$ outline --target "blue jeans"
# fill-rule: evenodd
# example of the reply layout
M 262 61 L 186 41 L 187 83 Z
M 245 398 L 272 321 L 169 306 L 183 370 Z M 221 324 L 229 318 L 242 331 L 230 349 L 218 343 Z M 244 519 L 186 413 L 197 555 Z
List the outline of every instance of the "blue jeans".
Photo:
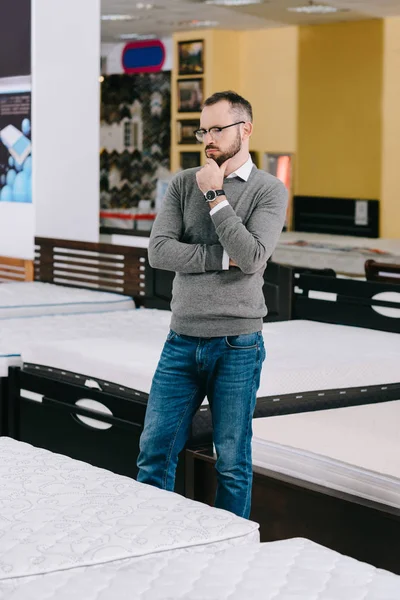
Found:
M 211 338 L 201 338 L 182 335 L 169 331 L 152 383 L 140 445 L 137 480 L 167 490 L 173 490 L 178 456 L 188 440 L 192 419 L 206 395 L 210 404 L 212 414 L 214 442 L 217 455 L 216 467 L 218 483 L 215 505 L 245 518 L 249 517 L 251 501 L 252 471 L 251 441 L 252 437 L 252 420 L 265 350 L 261 332 L 234 336 Z

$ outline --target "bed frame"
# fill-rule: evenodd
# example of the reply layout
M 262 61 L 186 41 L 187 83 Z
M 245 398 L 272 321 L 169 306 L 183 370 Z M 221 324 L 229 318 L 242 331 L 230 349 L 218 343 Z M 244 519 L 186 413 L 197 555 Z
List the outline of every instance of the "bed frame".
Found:
M 151 280 L 148 275 L 150 267 L 148 262 L 146 249 L 101 243 L 96 243 L 35 237 L 34 279 L 38 281 L 73 287 L 98 290 L 118 293 L 132 297 L 140 302 L 147 296 L 152 295 L 152 290 L 147 286 Z
M 36 237 L 35 242 L 35 257 L 34 262 L 15 259 L 10 260 L 19 264 L 19 270 L 25 264 L 25 275 L 30 274 L 30 280 L 58 284 L 69 287 L 76 287 L 101 291 L 113 292 L 133 297 L 136 306 L 144 305 L 154 294 L 154 283 L 153 272 L 149 264 L 146 249 L 108 244 Z M 7 396 L 8 378 L 0 378 L 0 435 L 6 435 L 8 431 L 5 402 Z M 23 281 L 22 277 L 18 280 Z
M 367 260 L 365 263 L 365 272 L 367 280 L 374 281 L 397 284 L 400 284 L 400 264 L 394 264 L 388 263 L 378 262 L 374 260 Z
M 7 257 L 0 257 L 0 283 L 9 282 L 14 282 L 33 281 L 34 272 L 33 261 L 29 260 Z
M 400 574 L 400 510 L 317 485 L 276 472 L 254 467 L 252 508 L 250 518 L 260 524 L 261 542 L 273 541 L 296 537 L 304 537 L 344 554 L 373 565 Z M 214 505 L 216 486 L 215 461 L 208 446 L 200 450 L 186 450 L 186 462 L 185 494 L 188 498 Z
M 305 537 L 355 558 L 400 574 L 400 510 L 376 503 L 254 466 L 253 498 L 251 518 L 260 523 L 261 541 L 270 541 L 294 537 Z M 377 293 L 397 291 L 396 285 L 322 277 L 306 273 L 295 273 L 295 291 L 293 303 L 293 317 L 364 327 L 400 333 L 400 305 L 393 302 L 372 300 Z M 384 386 L 372 386 L 368 388 L 324 391 L 324 398 L 318 392 L 305 394 L 301 397 L 286 395 L 279 398 L 258 399 L 254 418 L 276 415 L 400 399 L 400 383 Z M 211 440 L 204 439 L 203 449 L 188 449 L 186 455 L 185 493 L 188 497 L 212 504 L 215 498 L 216 480 Z M 394 310 L 395 318 L 382 315 L 373 310 L 372 306 Z M 207 407 L 203 407 L 202 420 L 210 420 Z
M 85 461 L 125 475 L 136 476 L 136 460 L 139 448 L 138 444 L 143 425 L 148 395 L 142 392 L 78 374 L 72 374 L 36 365 L 24 364 L 23 368 L 11 368 L 9 372 L 7 399 L 7 424 L 2 431 L 13 438 Z M 266 271 L 264 289 L 268 303 L 273 302 L 268 318 L 272 320 L 287 319 L 292 308 L 292 269 L 271 263 Z M 143 306 L 150 308 L 168 309 L 171 297 L 173 273 L 149 268 L 146 273 L 146 289 L 148 293 L 143 299 Z M 190 447 L 196 449 L 212 439 L 207 417 L 200 411 L 193 423 Z M 184 493 L 184 452 L 178 467 L 176 490 Z M 110 429 L 98 429 L 93 422 L 86 424 L 78 419 L 83 416 L 111 425 Z M 93 401 L 100 404 L 84 407 L 76 405 L 76 401 L 82 399 Z M 104 406 L 109 415 L 96 412 L 96 408 L 104 411 Z

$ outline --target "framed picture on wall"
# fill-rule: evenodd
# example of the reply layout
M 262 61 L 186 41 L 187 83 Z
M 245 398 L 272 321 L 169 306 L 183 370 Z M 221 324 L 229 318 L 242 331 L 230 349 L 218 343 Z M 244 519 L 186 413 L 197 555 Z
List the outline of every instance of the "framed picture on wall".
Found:
M 292 212 L 293 184 L 293 171 L 294 155 L 291 153 L 272 153 L 268 152 L 263 154 L 263 164 L 262 168 L 276 177 L 283 182 L 287 189 L 289 196 L 285 227 L 289 232 L 292 228 L 292 219 L 293 217 Z
M 196 140 L 194 132 L 199 128 L 199 120 L 194 120 L 189 119 L 185 120 L 181 120 L 177 121 L 177 144 L 191 144 L 200 143 Z
M 188 152 L 180 152 L 180 165 L 182 169 L 187 169 L 196 167 L 200 166 L 201 159 L 201 155 L 200 151 L 192 151 Z
M 179 75 L 198 75 L 204 73 L 204 40 L 192 40 L 190 41 L 178 42 L 178 63 Z
M 200 112 L 203 100 L 203 81 L 200 77 L 195 79 L 180 79 L 177 81 L 178 89 L 178 112 Z

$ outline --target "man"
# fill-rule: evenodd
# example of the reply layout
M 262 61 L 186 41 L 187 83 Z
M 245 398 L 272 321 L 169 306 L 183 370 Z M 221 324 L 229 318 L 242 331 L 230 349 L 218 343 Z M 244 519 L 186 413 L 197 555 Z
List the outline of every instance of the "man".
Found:
M 262 318 L 267 313 L 262 288 L 266 264 L 275 247 L 284 223 L 287 200 L 286 189 L 279 180 L 254 166 L 249 155 L 249 141 L 252 131 L 252 109 L 249 102 L 234 92 L 219 92 L 207 99 L 201 114 L 200 129 L 195 132 L 197 140 L 205 144 L 206 163 L 203 168 L 188 169 L 175 176 L 168 189 L 163 207 L 155 221 L 150 238 L 149 261 L 154 268 L 176 271 L 173 288 L 171 327 L 152 384 L 140 446 L 138 481 L 173 491 L 178 455 L 188 439 L 192 418 L 206 395 L 212 412 L 218 483 L 215 505 L 248 519 L 250 511 L 252 478 L 251 441 L 252 435 L 252 420 L 265 352 L 262 334 Z

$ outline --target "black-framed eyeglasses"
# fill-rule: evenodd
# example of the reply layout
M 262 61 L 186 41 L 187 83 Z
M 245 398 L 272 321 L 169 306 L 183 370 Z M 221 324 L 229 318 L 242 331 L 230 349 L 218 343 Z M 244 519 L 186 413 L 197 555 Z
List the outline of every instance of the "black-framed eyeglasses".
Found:
M 199 129 L 193 132 L 196 138 L 199 142 L 203 142 L 204 137 L 208 132 L 212 137 L 214 139 L 218 139 L 224 129 L 232 127 L 236 125 L 243 124 L 246 122 L 244 121 L 238 121 L 240 122 L 232 123 L 232 124 L 221 127 L 212 127 L 208 130 L 204 129 Z

